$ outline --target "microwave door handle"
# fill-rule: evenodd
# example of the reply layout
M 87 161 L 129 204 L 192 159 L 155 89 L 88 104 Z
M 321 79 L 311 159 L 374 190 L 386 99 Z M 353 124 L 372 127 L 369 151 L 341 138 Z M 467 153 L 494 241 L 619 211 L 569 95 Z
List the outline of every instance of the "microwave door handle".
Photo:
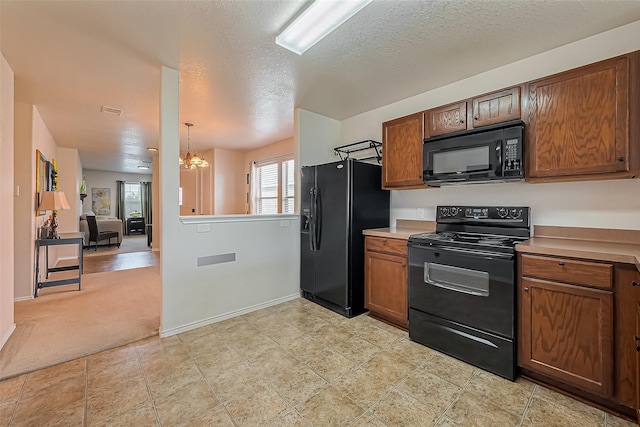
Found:
M 502 170 L 503 170 L 502 163 L 502 140 L 498 140 L 497 142 L 496 149 L 496 160 L 497 158 L 496 174 L 497 176 L 501 176 L 503 175 Z

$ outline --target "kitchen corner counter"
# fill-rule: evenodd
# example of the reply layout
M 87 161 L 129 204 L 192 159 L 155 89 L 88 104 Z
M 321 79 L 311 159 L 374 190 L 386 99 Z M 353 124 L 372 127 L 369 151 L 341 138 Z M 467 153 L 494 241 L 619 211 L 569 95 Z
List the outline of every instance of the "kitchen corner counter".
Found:
M 363 230 L 362 234 L 366 236 L 370 236 L 397 239 L 408 240 L 410 235 L 429 232 L 434 232 L 436 226 L 435 221 L 411 220 L 397 220 L 395 227 L 372 229 Z
M 522 253 L 529 253 L 591 259 L 595 260 L 633 264 L 640 272 L 640 243 L 630 243 L 634 242 L 640 242 L 640 231 L 634 230 L 615 230 L 575 228 L 575 238 L 571 238 L 571 227 L 546 227 L 539 227 L 545 231 L 539 235 L 537 234 L 527 241 L 516 245 L 516 251 Z M 618 231 L 624 231 L 626 235 L 621 241 L 607 241 L 603 240 L 616 235 Z M 556 234 L 553 229 L 563 230 Z M 585 232 L 585 230 L 594 230 L 594 233 Z

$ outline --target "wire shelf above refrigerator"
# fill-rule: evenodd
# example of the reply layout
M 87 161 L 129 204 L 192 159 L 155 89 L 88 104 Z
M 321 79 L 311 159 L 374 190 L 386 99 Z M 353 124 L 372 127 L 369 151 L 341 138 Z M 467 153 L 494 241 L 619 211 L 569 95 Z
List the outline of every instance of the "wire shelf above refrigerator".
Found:
M 362 161 L 369 161 L 374 160 L 379 164 L 381 164 L 382 157 L 382 152 L 381 143 L 373 140 L 365 140 L 362 141 L 337 147 L 334 148 L 334 154 L 340 157 L 341 160 L 345 160 L 351 158 Z M 359 151 L 361 157 L 352 156 L 352 153 L 355 153 Z

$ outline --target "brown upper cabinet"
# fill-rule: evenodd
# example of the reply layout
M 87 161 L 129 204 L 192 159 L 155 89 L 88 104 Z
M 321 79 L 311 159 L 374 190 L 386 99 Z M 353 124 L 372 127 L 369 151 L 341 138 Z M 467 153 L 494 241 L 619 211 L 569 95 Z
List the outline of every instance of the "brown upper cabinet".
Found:
M 383 154 L 382 171 L 382 187 L 386 189 L 411 188 L 426 188 L 423 179 L 423 140 L 425 136 L 423 125 L 425 115 L 421 112 L 383 123 L 383 135 L 382 150 Z
M 534 181 L 597 179 L 597 175 L 602 174 L 602 178 L 628 177 L 636 159 L 631 159 L 629 131 L 630 97 L 630 56 L 624 56 L 589 65 L 528 83 L 529 111 L 529 124 L 527 128 L 529 180 Z
M 466 119 L 467 113 L 467 101 L 463 101 L 458 103 L 432 109 L 427 112 L 428 118 L 428 131 L 430 137 L 467 129 L 467 123 Z
M 425 125 L 430 137 L 458 131 L 470 129 L 521 118 L 520 85 L 510 88 L 486 94 L 463 101 L 432 109 L 427 112 L 425 116 L 426 121 Z
M 640 168 L 640 120 L 635 120 L 640 114 L 640 51 L 585 66 L 516 86 L 478 96 L 383 123 L 383 189 L 428 188 L 423 182 L 422 147 L 424 138 L 480 127 L 521 118 L 525 123 L 526 180 L 530 182 L 547 182 L 628 178 L 635 178 Z
M 474 128 L 511 120 L 515 120 L 521 118 L 520 95 L 520 86 L 510 88 L 478 97 L 472 99 L 472 123 Z

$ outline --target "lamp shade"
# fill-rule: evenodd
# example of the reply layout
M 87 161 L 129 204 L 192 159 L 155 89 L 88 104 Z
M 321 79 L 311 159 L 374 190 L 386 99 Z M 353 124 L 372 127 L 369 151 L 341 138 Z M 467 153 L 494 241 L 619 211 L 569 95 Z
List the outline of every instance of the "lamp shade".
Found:
M 39 210 L 65 210 L 70 209 L 70 206 L 63 191 L 57 191 L 55 192 L 44 192 L 41 201 L 39 205 Z

